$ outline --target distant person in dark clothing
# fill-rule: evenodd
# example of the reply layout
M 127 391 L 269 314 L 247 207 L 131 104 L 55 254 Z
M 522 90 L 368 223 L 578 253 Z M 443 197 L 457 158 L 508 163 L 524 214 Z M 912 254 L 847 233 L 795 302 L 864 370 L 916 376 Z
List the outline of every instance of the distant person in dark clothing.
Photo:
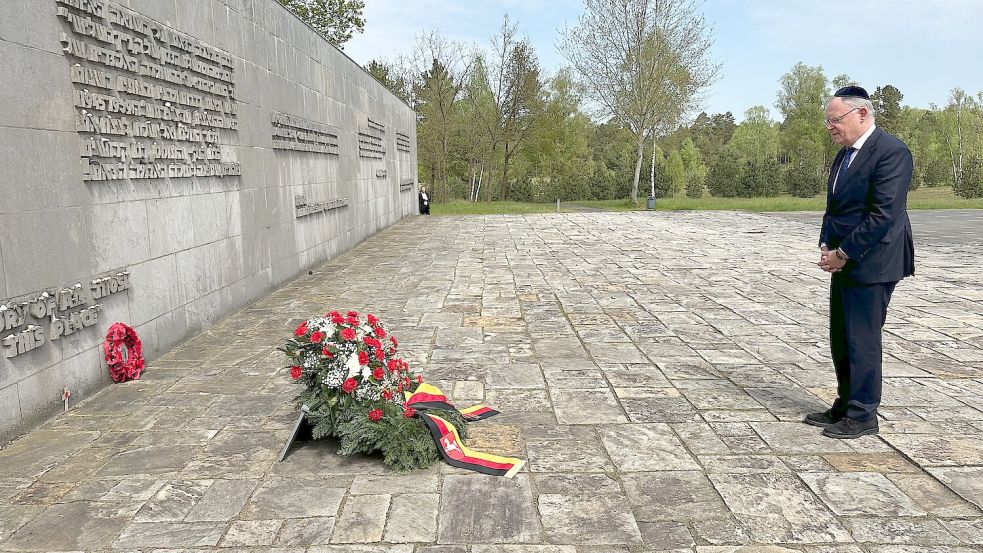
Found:
M 427 191 L 426 187 L 421 186 L 419 194 L 419 213 L 422 215 L 430 215 L 430 200 Z

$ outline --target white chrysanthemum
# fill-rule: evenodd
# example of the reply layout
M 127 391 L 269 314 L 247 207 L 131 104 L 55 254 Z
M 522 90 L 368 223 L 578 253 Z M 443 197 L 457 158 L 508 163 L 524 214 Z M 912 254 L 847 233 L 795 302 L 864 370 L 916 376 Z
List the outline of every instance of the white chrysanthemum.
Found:
M 345 366 L 348 372 L 347 376 L 350 378 L 358 375 L 361 371 L 361 365 L 358 358 L 357 352 L 353 352 L 346 363 Z

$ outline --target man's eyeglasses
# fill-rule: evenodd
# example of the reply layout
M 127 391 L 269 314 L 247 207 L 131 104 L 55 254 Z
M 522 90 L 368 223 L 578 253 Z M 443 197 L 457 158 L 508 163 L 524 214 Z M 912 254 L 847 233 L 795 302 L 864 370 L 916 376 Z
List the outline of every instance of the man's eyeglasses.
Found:
M 825 125 L 831 127 L 840 124 L 844 119 L 848 115 L 854 111 L 862 108 L 856 107 L 837 117 L 833 118 L 829 118 L 825 119 Z

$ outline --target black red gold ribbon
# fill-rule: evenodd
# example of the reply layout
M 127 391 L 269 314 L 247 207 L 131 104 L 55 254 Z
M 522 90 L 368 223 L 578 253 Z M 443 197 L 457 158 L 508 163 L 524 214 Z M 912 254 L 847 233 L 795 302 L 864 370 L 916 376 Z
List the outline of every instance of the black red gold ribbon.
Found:
M 520 470 L 525 462 L 519 459 L 499 456 L 471 450 L 465 446 L 453 424 L 435 415 L 424 413 L 428 409 L 439 409 L 456 411 L 469 421 L 476 421 L 485 419 L 500 413 L 485 405 L 477 405 L 459 410 L 452 404 L 439 388 L 422 382 L 413 394 L 406 392 L 404 406 L 419 410 L 417 414 L 425 423 L 433 436 L 438 450 L 446 462 L 452 466 L 482 473 L 510 478 Z
M 454 425 L 435 415 L 426 414 L 421 412 L 419 415 L 429 428 L 445 461 L 452 466 L 486 474 L 510 478 L 522 468 L 524 461 L 519 459 L 499 456 L 475 451 L 466 447 L 461 440 Z
M 500 413 L 487 406 L 481 404 L 463 409 L 457 409 L 448 399 L 439 388 L 423 382 L 412 394 L 407 393 L 404 405 L 418 409 L 440 409 L 456 411 L 469 421 L 477 421 L 485 419 Z

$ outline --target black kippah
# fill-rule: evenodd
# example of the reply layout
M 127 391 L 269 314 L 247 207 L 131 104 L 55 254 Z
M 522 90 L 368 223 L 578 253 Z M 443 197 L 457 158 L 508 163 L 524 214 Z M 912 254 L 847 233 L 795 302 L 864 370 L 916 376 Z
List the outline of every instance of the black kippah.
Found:
M 852 86 L 841 87 L 834 95 L 836 97 L 857 97 L 870 100 L 870 98 L 866 90 L 859 86 Z

